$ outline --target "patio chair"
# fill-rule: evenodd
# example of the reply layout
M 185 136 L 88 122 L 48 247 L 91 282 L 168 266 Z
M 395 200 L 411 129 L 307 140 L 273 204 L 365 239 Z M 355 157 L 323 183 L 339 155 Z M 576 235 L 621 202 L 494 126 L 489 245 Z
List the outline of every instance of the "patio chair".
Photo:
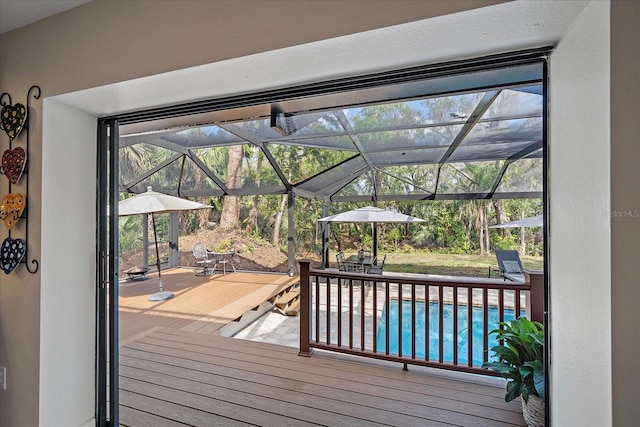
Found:
M 344 253 L 341 251 L 340 251 L 336 253 L 336 258 L 338 266 L 339 271 L 345 271 L 345 267 L 344 264 L 345 260 Z
M 344 262 L 344 267 L 346 272 L 360 273 L 364 273 L 364 264 L 363 264 L 359 262 Z
M 210 268 L 210 264 L 215 260 L 209 258 L 209 253 L 203 243 L 198 243 L 192 246 L 192 251 L 194 256 L 196 260 L 196 264 L 202 264 L 203 270 L 196 273 L 196 276 L 212 275 L 215 270 Z
M 382 261 L 378 266 L 377 262 L 377 258 L 373 261 L 372 265 L 369 267 L 367 272 L 370 274 L 376 274 L 381 275 L 383 274 L 384 264 L 386 260 L 386 254 L 385 254 Z
M 343 262 L 344 267 L 344 271 L 350 273 L 364 273 L 364 264 L 360 262 L 353 262 L 345 261 L 347 262 Z M 347 281 L 350 285 L 353 282 L 350 280 Z M 345 287 L 348 287 L 347 283 L 345 283 Z
M 525 279 L 521 262 L 517 250 L 495 250 L 498 265 L 498 269 L 493 269 L 495 272 L 505 280 L 524 283 Z M 490 268 L 489 277 L 490 277 L 492 269 Z

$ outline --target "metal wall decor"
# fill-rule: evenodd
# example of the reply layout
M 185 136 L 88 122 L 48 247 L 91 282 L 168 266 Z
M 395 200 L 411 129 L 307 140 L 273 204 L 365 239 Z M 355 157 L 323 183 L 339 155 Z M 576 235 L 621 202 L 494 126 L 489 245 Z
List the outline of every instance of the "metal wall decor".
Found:
M 9 192 L 2 199 L 0 207 L 0 216 L 8 231 L 8 235 L 0 246 L 0 267 L 6 274 L 10 274 L 19 264 L 24 263 L 28 272 L 34 274 L 39 270 L 39 262 L 35 259 L 29 261 L 27 240 L 29 235 L 27 208 L 29 182 L 27 166 L 27 157 L 29 150 L 29 112 L 31 105 L 31 99 L 39 99 L 41 95 L 41 88 L 35 85 L 30 87 L 27 93 L 27 106 L 17 103 L 13 104 L 11 96 L 5 92 L 0 95 L 0 129 L 5 132 L 9 139 L 9 147 L 3 152 L 0 167 L 0 173 L 7 177 Z M 24 224 L 24 238 L 12 238 L 12 229 L 19 224 Z M 13 147 L 13 143 L 22 133 L 26 128 L 26 135 L 23 146 Z M 15 185 L 19 185 L 25 190 L 20 193 L 13 193 L 11 187 Z M 27 174 L 27 180 L 22 180 L 23 174 Z
M 9 104 L 3 104 L 0 114 L 0 124 L 2 128 L 7 134 L 11 140 L 15 139 L 21 132 L 26 122 L 27 116 L 27 110 L 23 104 L 17 103 L 15 105 L 11 105 L 11 99 L 9 95 Z
M 12 150 L 8 149 L 3 153 L 1 163 L 2 172 L 4 173 L 12 184 L 17 184 L 23 173 L 26 166 L 26 151 L 21 147 L 17 147 Z
M 11 230 L 20 218 L 23 213 L 26 206 L 26 197 L 20 193 L 15 194 L 9 193 L 2 198 L 2 203 L 0 207 L 0 216 L 4 223 L 7 230 Z

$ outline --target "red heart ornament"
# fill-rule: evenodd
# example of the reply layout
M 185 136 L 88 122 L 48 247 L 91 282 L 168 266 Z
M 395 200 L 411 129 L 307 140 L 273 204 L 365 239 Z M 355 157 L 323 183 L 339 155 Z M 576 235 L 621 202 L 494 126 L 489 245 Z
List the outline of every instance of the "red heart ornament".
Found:
M 0 216 L 4 222 L 5 226 L 9 231 L 17 223 L 25 208 L 26 204 L 26 199 L 23 194 L 17 193 L 19 194 L 6 194 L 2 199 L 2 203 L 0 207 Z
M 12 150 L 7 150 L 3 153 L 1 163 L 2 173 L 4 173 L 12 184 L 17 184 L 19 181 L 24 171 L 26 164 L 26 153 L 24 149 L 20 147 L 17 147 Z

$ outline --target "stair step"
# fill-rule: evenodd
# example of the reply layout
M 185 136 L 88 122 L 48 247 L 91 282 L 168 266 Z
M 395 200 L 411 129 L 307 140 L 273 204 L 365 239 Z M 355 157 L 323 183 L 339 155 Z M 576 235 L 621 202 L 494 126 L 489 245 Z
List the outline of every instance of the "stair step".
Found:
M 300 295 L 300 291 L 298 287 L 297 289 L 293 289 L 280 297 L 275 301 L 275 306 L 283 310 L 288 306 L 298 299 Z
M 284 314 L 288 316 L 297 316 L 298 313 L 300 309 L 300 299 L 297 299 L 295 302 L 284 311 Z

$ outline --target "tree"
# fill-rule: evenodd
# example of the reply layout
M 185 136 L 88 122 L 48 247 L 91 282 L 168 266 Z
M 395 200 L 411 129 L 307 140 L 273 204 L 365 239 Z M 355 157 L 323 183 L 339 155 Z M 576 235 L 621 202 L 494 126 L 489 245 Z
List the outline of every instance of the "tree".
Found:
M 226 181 L 225 183 L 228 189 L 240 189 L 242 185 L 242 164 L 244 156 L 243 145 L 233 145 L 228 148 L 228 157 Z M 226 195 L 224 199 L 220 222 L 220 228 L 227 230 L 233 230 L 238 227 L 239 219 L 240 197 L 236 195 Z

